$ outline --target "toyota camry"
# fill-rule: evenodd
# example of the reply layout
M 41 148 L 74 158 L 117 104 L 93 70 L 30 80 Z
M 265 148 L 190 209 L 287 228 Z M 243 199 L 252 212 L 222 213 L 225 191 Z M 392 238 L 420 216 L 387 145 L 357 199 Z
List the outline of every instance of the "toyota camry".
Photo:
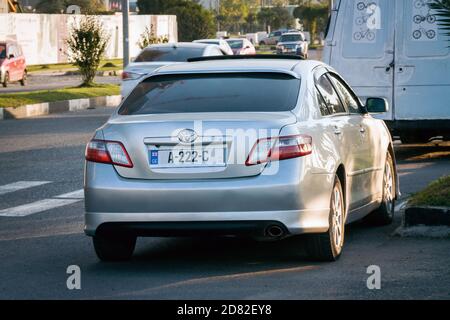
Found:
M 193 59 L 189 62 L 162 67 L 142 80 L 102 127 L 97 130 L 86 148 L 85 181 L 85 233 L 92 237 L 98 258 L 109 261 L 129 259 L 133 254 L 137 237 L 154 236 L 237 236 L 271 240 L 303 235 L 307 252 L 316 260 L 333 261 L 339 258 L 343 249 L 346 224 L 364 218 L 375 224 L 389 224 L 393 218 L 395 200 L 399 193 L 392 139 L 383 121 L 375 118 L 371 114 L 386 112 L 389 107 L 384 99 L 372 97 L 362 103 L 341 76 L 329 66 L 317 61 L 306 61 L 294 56 L 225 56 Z

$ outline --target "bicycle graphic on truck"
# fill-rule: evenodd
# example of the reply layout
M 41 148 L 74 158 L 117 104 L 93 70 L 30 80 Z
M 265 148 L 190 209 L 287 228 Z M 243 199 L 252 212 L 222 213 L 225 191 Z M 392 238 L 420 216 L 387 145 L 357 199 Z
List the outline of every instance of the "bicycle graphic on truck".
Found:
M 437 26 L 436 21 L 436 15 L 432 13 L 432 11 L 429 5 L 434 1 L 428 0 L 415 0 L 413 4 L 412 15 L 412 21 L 413 19 L 412 28 L 412 39 L 418 41 L 431 40 L 435 39 L 437 34 L 436 31 Z

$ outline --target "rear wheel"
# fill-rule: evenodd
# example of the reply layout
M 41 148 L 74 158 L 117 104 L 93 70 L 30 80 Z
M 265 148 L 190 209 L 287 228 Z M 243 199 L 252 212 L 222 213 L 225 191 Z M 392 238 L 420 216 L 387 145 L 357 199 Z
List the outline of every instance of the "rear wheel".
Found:
M 395 179 L 393 161 L 389 151 L 387 155 L 384 171 L 383 182 L 383 199 L 381 204 L 379 208 L 367 216 L 366 220 L 370 223 L 376 225 L 387 225 L 392 223 L 394 217 L 395 203 L 395 192 L 396 188 L 395 183 Z
M 6 71 L 5 75 L 3 83 L 2 82 L 3 87 L 7 87 L 9 82 L 9 73 L 7 72 Z
M 136 237 L 128 236 L 119 236 L 115 237 L 109 236 L 93 236 L 93 242 L 96 253 L 99 259 L 103 261 L 120 261 L 129 260 L 134 252 L 136 241 Z
M 338 176 L 336 176 L 335 179 L 332 193 L 330 203 L 329 229 L 326 233 L 308 235 L 307 240 L 307 251 L 310 257 L 316 260 L 323 261 L 335 261 L 340 257 L 344 243 L 345 223 L 345 206 L 343 194 L 342 185 Z
M 25 70 L 23 74 L 23 76 L 21 80 L 20 79 L 20 83 L 23 87 L 24 86 L 26 85 L 27 77 L 27 71 Z

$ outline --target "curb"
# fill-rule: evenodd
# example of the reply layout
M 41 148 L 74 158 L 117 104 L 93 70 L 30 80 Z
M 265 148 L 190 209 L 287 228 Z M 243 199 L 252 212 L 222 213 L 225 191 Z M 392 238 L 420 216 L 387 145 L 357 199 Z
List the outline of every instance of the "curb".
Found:
M 430 226 L 450 226 L 450 208 L 448 207 L 419 206 L 413 206 L 405 208 L 403 227 L 408 227 L 421 225 Z
M 121 95 L 116 95 L 112 96 L 104 96 L 89 98 L 68 100 L 44 103 L 27 105 L 19 107 L 0 108 L 0 120 L 11 119 L 20 119 L 37 116 L 81 110 L 91 109 L 97 107 L 117 107 L 121 101 Z
M 98 71 L 96 72 L 96 76 L 104 77 L 105 76 L 121 76 L 123 72 L 123 70 L 113 70 L 111 71 Z M 70 76 L 76 76 L 80 75 L 80 72 L 78 71 L 68 71 L 63 74 L 63 75 Z
M 33 71 L 28 74 L 28 75 L 33 77 L 34 76 L 79 76 L 81 75 L 79 71 L 57 71 L 53 72 L 39 71 Z M 96 76 L 102 77 L 107 76 L 121 76 L 123 72 L 123 70 L 112 70 L 110 71 L 98 71 L 96 72 Z

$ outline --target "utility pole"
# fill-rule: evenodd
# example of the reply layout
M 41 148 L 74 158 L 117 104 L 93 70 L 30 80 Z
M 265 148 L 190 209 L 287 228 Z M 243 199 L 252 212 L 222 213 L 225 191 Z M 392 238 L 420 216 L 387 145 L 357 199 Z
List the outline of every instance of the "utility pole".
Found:
M 122 4 L 123 36 L 123 68 L 124 68 L 128 65 L 129 61 L 129 28 L 128 30 L 129 22 L 129 0 L 122 0 Z

